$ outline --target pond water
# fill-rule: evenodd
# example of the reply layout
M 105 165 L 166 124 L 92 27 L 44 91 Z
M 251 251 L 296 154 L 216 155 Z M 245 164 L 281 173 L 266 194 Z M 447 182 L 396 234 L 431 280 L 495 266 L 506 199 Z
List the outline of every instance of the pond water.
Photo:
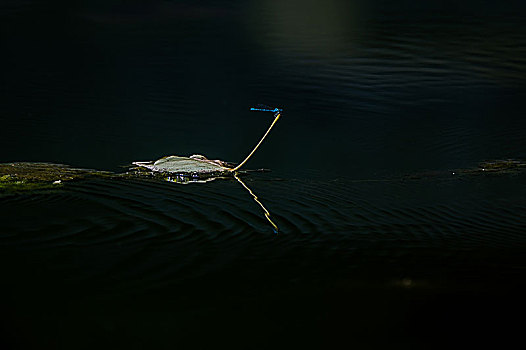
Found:
M 20 161 L 68 164 L 78 167 L 123 172 L 134 161 L 150 161 L 168 155 L 203 154 L 210 158 L 240 163 L 272 122 L 272 114 L 249 112 L 258 103 L 285 109 L 282 118 L 245 168 L 271 171 L 245 174 L 242 179 L 264 205 L 280 230 L 277 235 L 254 198 L 234 178 L 186 185 L 143 179 L 92 179 L 71 183 L 53 190 L 0 195 L 1 342 L 5 348 L 180 348 L 255 348 L 286 347 L 430 348 L 514 343 L 522 330 L 513 315 L 520 310 L 526 285 L 526 172 L 458 174 L 458 169 L 476 169 L 480 162 L 497 159 L 526 159 L 526 11 L 519 1 L 454 2 L 433 1 L 418 5 L 408 1 L 209 1 L 55 2 L 50 1 L 4 1 L 0 6 L 1 48 L 0 163 Z

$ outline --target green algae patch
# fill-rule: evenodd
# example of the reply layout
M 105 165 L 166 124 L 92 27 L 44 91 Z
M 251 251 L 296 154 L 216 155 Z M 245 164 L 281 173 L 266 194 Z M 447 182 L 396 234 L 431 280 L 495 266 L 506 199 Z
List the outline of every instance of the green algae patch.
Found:
M 57 188 L 61 186 L 61 184 L 51 184 L 34 182 L 18 181 L 6 180 L 5 178 L 0 180 L 0 193 L 5 192 L 15 192 L 26 191 L 46 189 L 52 189 Z
M 79 169 L 60 164 L 17 162 L 15 163 L 6 163 L 0 164 L 0 192 L 16 192 L 59 188 L 68 182 L 89 177 L 107 177 L 112 176 L 112 173 L 87 169 Z

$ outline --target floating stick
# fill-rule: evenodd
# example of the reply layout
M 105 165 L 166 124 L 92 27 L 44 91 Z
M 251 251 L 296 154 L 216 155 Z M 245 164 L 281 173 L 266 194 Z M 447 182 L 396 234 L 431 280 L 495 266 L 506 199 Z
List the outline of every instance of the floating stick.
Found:
M 275 119 L 274 120 L 268 129 L 259 142 L 246 158 L 240 163 L 237 167 L 229 169 L 229 171 L 234 172 L 236 171 L 244 165 L 257 149 L 266 137 L 277 121 L 280 117 L 281 115 L 282 109 L 274 108 L 275 109 L 259 108 L 251 108 L 252 111 L 259 111 L 272 112 L 276 113 L 274 115 Z

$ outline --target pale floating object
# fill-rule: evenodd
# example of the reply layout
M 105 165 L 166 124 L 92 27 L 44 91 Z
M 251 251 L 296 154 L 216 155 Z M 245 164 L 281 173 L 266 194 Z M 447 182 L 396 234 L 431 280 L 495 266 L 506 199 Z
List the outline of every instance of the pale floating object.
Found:
M 175 156 L 168 156 L 152 162 L 133 162 L 132 164 L 149 170 L 153 172 L 179 174 L 188 174 L 189 176 L 193 175 L 214 176 L 228 173 L 231 170 L 227 163 L 219 160 L 210 160 L 201 155 L 193 155 L 189 157 Z

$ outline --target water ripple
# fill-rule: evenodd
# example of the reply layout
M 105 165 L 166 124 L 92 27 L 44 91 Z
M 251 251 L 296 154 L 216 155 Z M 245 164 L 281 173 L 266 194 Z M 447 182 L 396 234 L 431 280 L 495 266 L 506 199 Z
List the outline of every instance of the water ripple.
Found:
M 58 191 L 18 195 L 1 198 L 0 211 L 6 213 L 0 238 L 0 246 L 32 251 L 67 249 L 97 249 L 116 255 L 113 263 L 96 273 L 103 277 L 124 264 L 130 265 L 132 256 L 139 254 L 143 264 L 127 272 L 150 279 L 155 286 L 164 278 L 178 272 L 190 279 L 211 269 L 218 269 L 253 254 L 279 260 L 282 255 L 309 247 L 321 253 L 321 249 L 354 251 L 365 245 L 384 243 L 397 246 L 403 251 L 410 248 L 441 247 L 472 249 L 479 247 L 512 247 L 525 244 L 526 198 L 522 190 L 499 196 L 504 184 L 525 181 L 522 176 L 476 177 L 467 182 L 440 178 L 427 178 L 423 180 L 374 182 L 293 180 L 280 181 L 252 176 L 245 181 L 265 204 L 280 229 L 279 235 L 273 233 L 260 208 L 236 181 L 223 180 L 204 184 L 183 186 L 167 182 L 128 180 L 92 180 L 70 184 Z M 19 210 L 29 211 L 31 220 L 21 220 L 21 215 L 8 215 Z M 166 256 L 146 262 L 154 251 L 162 251 Z

